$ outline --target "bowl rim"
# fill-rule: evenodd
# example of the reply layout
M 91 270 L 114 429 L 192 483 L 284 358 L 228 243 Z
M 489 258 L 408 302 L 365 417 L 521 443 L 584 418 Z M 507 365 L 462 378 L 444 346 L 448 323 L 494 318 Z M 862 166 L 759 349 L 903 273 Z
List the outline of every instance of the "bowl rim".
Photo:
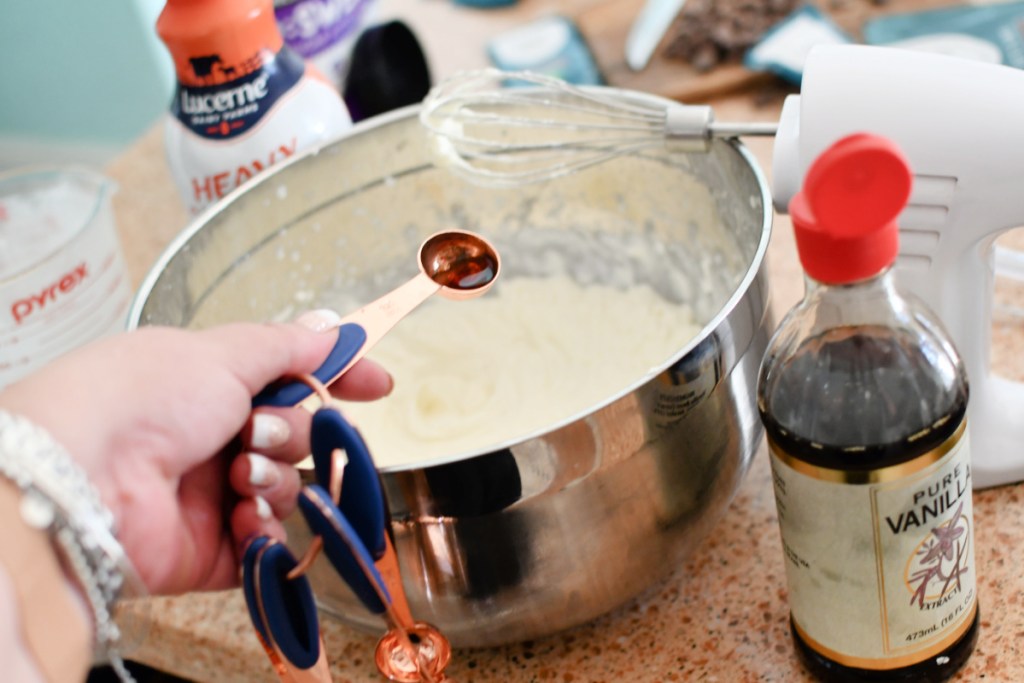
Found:
M 761 225 L 758 243 L 742 277 L 715 315 L 690 340 L 667 359 L 617 391 L 573 414 L 539 429 L 481 448 L 432 459 L 380 467 L 383 474 L 421 470 L 463 461 L 519 445 L 557 431 L 598 412 L 649 383 L 694 350 L 700 344 L 709 339 L 745 298 L 763 269 L 771 236 L 774 211 L 769 183 L 757 160 L 749 149 L 737 138 L 711 140 L 709 144 L 730 146 L 738 155 L 752 175 L 760 194 L 761 206 Z M 145 307 L 161 276 L 171 262 L 211 220 L 259 186 L 275 181 L 280 172 L 294 164 L 298 164 L 347 138 L 366 133 L 412 117 L 417 119 L 422 105 L 414 104 L 362 120 L 340 134 L 312 146 L 275 165 L 259 177 L 236 188 L 215 204 L 196 214 L 164 249 L 153 263 L 136 290 L 127 316 L 126 329 L 133 330 L 142 326 L 141 319 Z M 614 93 L 623 97 L 667 103 L 674 103 L 660 96 L 605 86 L 588 86 L 587 89 Z

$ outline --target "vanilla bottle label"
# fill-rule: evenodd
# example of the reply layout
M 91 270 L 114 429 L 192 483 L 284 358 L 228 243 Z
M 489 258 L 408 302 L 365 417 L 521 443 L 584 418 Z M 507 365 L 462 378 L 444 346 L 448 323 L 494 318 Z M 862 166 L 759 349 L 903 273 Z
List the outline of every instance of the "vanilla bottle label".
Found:
M 946 649 L 970 628 L 977 608 L 969 445 L 965 422 L 946 443 L 910 461 L 872 471 L 843 471 L 814 466 L 788 455 L 770 441 L 772 469 L 789 589 L 789 601 L 795 627 L 810 647 L 840 664 L 865 669 L 889 669 L 915 664 Z

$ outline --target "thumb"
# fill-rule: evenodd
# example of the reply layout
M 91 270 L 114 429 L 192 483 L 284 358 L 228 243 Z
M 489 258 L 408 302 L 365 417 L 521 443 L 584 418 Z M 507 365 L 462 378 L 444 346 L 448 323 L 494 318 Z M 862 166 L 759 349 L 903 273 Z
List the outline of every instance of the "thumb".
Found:
M 324 362 L 337 340 L 337 327 L 328 327 L 321 333 L 297 323 L 234 323 L 211 328 L 200 333 L 213 345 L 221 363 L 254 395 L 271 383 L 285 376 L 312 372 Z

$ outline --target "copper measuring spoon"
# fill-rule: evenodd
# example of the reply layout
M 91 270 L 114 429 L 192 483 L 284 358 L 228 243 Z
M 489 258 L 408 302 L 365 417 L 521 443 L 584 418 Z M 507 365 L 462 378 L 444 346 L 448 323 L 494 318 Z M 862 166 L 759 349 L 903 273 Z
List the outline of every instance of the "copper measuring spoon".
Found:
M 324 404 L 313 416 L 310 441 L 317 483 L 302 488 L 297 504 L 314 536 L 306 554 L 294 564 L 286 578 L 299 580 L 322 550 L 340 576 L 369 611 L 383 617 L 388 627 L 376 647 L 375 660 L 378 670 L 390 680 L 400 683 L 439 683 L 446 680 L 444 671 L 451 657 L 449 641 L 433 625 L 413 620 L 405 593 L 397 557 L 388 527 L 390 523 L 381 482 L 369 451 L 359 432 L 349 424 L 334 405 L 325 386 L 308 376 L 300 376 L 300 380 L 313 388 Z
M 338 340 L 325 362 L 312 375 L 326 386 L 336 380 L 361 358 L 403 318 L 434 294 L 453 300 L 462 300 L 480 296 L 492 287 L 500 272 L 500 258 L 496 249 L 484 238 L 472 232 L 453 229 L 436 233 L 425 240 L 419 248 L 419 274 L 387 294 L 343 318 L 340 323 Z M 291 382 L 286 384 L 267 387 L 253 401 L 253 406 L 290 406 L 298 404 L 313 392 L 304 382 Z
M 397 683 L 441 683 L 447 680 L 444 671 L 451 658 L 451 646 L 443 634 L 430 624 L 412 619 L 388 526 L 389 520 L 379 476 L 366 444 L 333 404 L 328 388 L 308 374 L 294 377 L 312 389 L 324 404 L 314 413 L 310 442 L 318 483 L 304 487 L 298 497 L 298 506 L 314 537 L 302 558 L 297 560 L 283 544 L 264 536 L 251 541 L 244 554 L 242 578 L 245 599 L 257 636 L 282 683 L 328 683 L 330 676 L 312 590 L 306 572 L 321 550 L 367 610 L 384 618 L 388 630 L 379 640 L 373 658 L 380 674 Z

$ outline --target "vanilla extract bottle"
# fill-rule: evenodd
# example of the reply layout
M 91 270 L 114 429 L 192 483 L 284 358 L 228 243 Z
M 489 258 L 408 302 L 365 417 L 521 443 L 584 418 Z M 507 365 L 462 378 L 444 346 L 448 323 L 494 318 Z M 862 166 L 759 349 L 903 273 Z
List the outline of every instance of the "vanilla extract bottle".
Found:
M 758 382 L 758 406 L 767 433 L 789 593 L 792 633 L 801 662 L 822 681 L 944 681 L 962 666 L 975 647 L 978 625 L 969 442 L 967 428 L 968 383 L 963 365 L 937 318 L 918 300 L 900 295 L 892 271 L 898 247 L 897 217 L 909 198 L 912 176 L 902 153 L 887 139 L 862 134 L 844 138 L 827 150 L 808 170 L 804 186 L 789 206 L 806 280 L 805 298 L 783 319 L 766 352 Z

